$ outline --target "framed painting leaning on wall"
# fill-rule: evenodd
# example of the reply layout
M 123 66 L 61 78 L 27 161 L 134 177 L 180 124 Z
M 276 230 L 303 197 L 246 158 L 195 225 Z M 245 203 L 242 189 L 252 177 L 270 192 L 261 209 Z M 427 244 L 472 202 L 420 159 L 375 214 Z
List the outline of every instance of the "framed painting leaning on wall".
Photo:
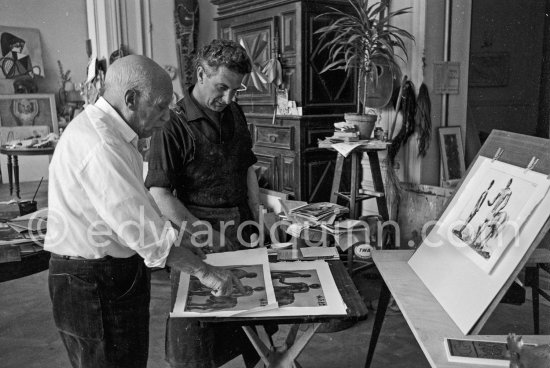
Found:
M 2 144 L 6 144 L 9 140 L 25 139 L 31 137 L 43 136 L 51 132 L 59 134 L 56 109 L 54 94 L 12 94 L 10 95 L 0 95 L 0 140 Z
M 441 175 L 443 180 L 451 182 L 460 180 L 464 176 L 465 170 L 465 166 L 464 153 L 460 128 L 459 126 L 452 126 L 450 127 L 442 127 L 438 129 L 442 168 L 443 170 Z

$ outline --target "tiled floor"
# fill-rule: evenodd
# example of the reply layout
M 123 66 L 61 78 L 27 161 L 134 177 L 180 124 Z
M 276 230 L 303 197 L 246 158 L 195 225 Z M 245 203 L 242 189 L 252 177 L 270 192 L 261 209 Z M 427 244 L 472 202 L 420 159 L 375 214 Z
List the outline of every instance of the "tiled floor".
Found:
M 0 283 L 0 368 L 60 368 L 69 367 L 66 353 L 53 324 L 50 302 L 47 289 L 47 272 L 42 272 L 21 279 Z M 363 367 L 366 355 L 374 317 L 373 311 L 368 319 L 344 331 L 333 333 L 319 333 L 315 335 L 298 360 L 303 367 Z M 409 368 L 414 367 L 430 367 L 401 314 L 397 313 L 386 317 L 374 358 L 373 367 Z M 170 292 L 168 274 L 162 270 L 153 273 L 152 286 L 149 361 L 149 368 L 164 368 L 169 367 L 164 361 L 164 330 L 169 308 Z M 521 334 L 532 334 L 532 317 L 531 304 L 527 302 L 520 306 L 500 304 L 483 329 L 482 334 L 506 334 L 510 332 Z M 358 276 L 355 281 L 365 300 L 370 301 L 377 298 L 381 281 Z M 543 333 L 550 334 L 549 318 L 550 307 L 542 306 L 540 319 Z M 226 364 L 226 368 L 242 367 L 242 362 L 238 359 Z M 5 186 L 0 186 L 0 201 L 5 199 Z M 23 190 L 23 196 L 33 193 L 35 186 L 30 186 L 27 191 Z M 45 198 L 45 193 L 41 190 L 39 197 L 39 205 Z

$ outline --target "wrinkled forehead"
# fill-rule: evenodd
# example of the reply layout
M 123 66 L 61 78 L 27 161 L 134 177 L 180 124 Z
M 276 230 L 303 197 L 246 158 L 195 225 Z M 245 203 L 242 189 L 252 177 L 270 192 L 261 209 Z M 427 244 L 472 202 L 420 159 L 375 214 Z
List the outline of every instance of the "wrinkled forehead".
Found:
M 244 77 L 244 75 L 233 71 L 224 66 L 221 66 L 215 69 L 206 65 L 205 70 L 207 75 L 211 82 L 217 84 L 222 84 L 227 86 L 231 89 L 237 89 L 241 87 L 241 83 Z

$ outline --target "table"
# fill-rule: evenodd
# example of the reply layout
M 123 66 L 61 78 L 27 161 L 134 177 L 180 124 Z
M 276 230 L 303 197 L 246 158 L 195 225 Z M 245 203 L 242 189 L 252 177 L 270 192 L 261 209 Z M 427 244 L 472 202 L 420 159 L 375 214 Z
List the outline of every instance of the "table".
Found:
M 5 263 L 0 263 L 0 282 L 2 282 L 16 279 L 44 271 L 49 268 L 50 252 L 41 250 L 27 254 L 22 254 L 20 261 Z
M 15 189 L 17 197 L 20 198 L 19 173 L 18 156 L 27 156 L 48 155 L 52 155 L 54 151 L 55 147 L 35 148 L 8 148 L 8 146 L 0 146 L 0 153 L 7 155 L 8 163 L 7 161 L 8 171 L 9 184 L 10 190 L 10 196 L 13 192 L 13 181 L 15 181 Z M 12 163 L 12 156 L 13 158 L 13 166 Z
M 443 343 L 445 338 L 498 341 L 506 341 L 507 335 L 464 335 L 407 263 L 414 251 L 410 250 L 378 250 L 373 253 L 373 260 L 384 281 L 378 305 L 365 367 L 370 367 L 390 296 L 392 294 L 405 319 L 428 361 L 432 367 L 443 368 L 471 367 L 473 365 L 448 362 Z M 524 335 L 522 340 L 526 343 L 548 344 L 548 335 L 528 336 Z M 489 365 L 476 365 L 476 368 L 489 368 Z
M 233 317 L 221 318 L 212 317 L 199 319 L 203 322 L 229 322 L 241 325 L 266 367 L 297 367 L 295 360 L 312 337 L 321 323 L 336 319 L 340 320 L 344 319 L 361 320 L 367 317 L 368 311 L 345 267 L 341 261 L 335 260 L 327 262 L 339 291 L 348 309 L 346 316 L 326 316 L 320 315 L 310 316 L 274 317 L 240 318 Z M 272 346 L 271 340 L 261 325 L 267 323 L 292 324 L 284 346 Z M 179 272 L 170 274 L 177 281 L 172 283 L 172 309 L 174 305 L 179 281 Z M 297 336 L 300 325 L 306 329 L 302 331 L 301 336 Z M 256 330 L 252 327 L 256 325 Z

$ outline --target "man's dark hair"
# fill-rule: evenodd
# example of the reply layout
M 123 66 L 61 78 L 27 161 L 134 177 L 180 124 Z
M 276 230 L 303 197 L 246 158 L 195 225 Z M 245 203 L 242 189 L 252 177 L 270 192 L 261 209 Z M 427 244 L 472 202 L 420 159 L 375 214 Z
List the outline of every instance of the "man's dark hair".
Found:
M 201 64 L 204 68 L 205 64 L 216 71 L 220 66 L 224 66 L 228 69 L 239 74 L 246 74 L 250 73 L 252 66 L 249 58 L 244 48 L 237 43 L 231 40 L 215 39 L 208 45 L 201 48 L 196 55 L 194 64 L 195 70 Z

